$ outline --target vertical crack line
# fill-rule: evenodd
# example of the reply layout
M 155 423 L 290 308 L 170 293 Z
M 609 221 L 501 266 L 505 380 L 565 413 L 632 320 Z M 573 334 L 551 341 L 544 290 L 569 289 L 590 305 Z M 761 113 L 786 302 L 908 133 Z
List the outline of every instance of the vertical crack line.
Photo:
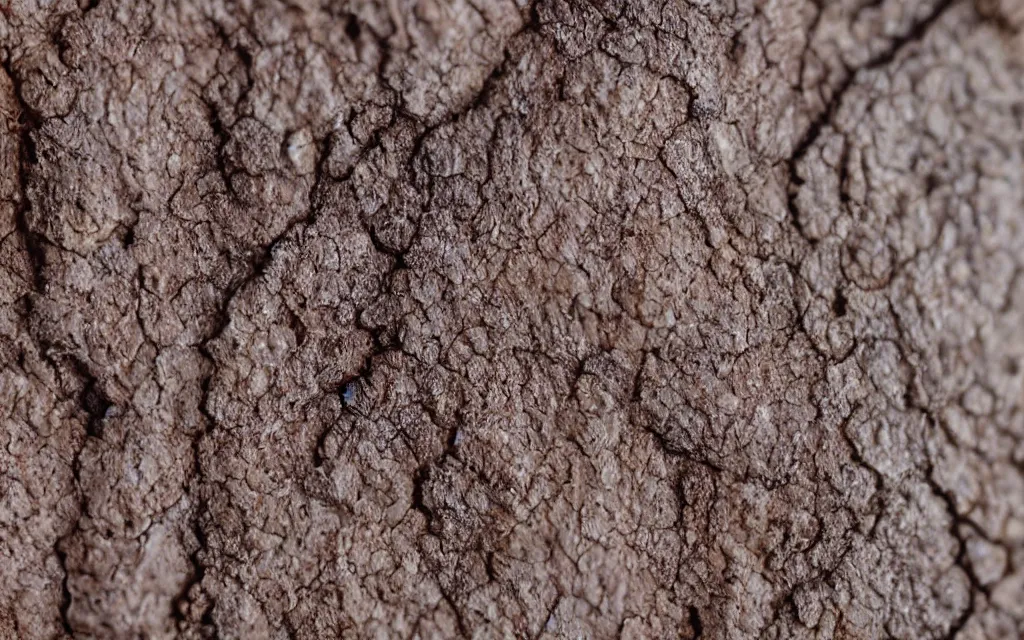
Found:
M 81 522 L 87 511 L 88 500 L 81 484 L 81 455 L 89 437 L 102 437 L 103 423 L 111 409 L 114 405 L 100 387 L 99 379 L 90 371 L 86 363 L 73 357 L 70 364 L 74 372 L 82 381 L 82 389 L 77 398 L 79 407 L 85 414 L 86 420 L 84 437 L 80 447 L 76 449 L 71 464 L 73 489 L 77 495 L 78 511 L 67 532 L 54 542 L 54 552 L 64 574 L 61 583 L 61 600 L 58 608 L 63 629 L 70 637 L 75 635 L 68 615 L 73 599 L 69 586 L 70 573 L 67 564 L 67 553 L 64 547 L 67 540 L 77 533 L 81 531 Z
M 204 419 L 203 425 L 192 439 L 193 468 L 192 473 L 193 485 L 189 491 L 193 496 L 197 496 L 203 477 L 201 448 L 203 442 L 214 430 L 218 422 L 210 409 L 210 396 L 213 380 L 217 372 L 217 361 L 210 349 L 210 344 L 221 336 L 230 324 L 230 310 L 232 301 L 247 285 L 263 275 L 269 266 L 278 247 L 283 240 L 291 235 L 297 226 L 311 224 L 315 221 L 319 204 L 318 200 L 326 171 L 326 162 L 331 150 L 331 139 L 329 134 L 323 142 L 316 164 L 314 178 L 308 194 L 309 203 L 306 214 L 289 222 L 285 229 L 267 244 L 246 275 L 227 289 L 217 310 L 217 320 L 213 329 L 199 346 L 199 351 L 208 364 L 209 369 L 200 381 L 200 396 L 198 408 Z M 194 586 L 202 582 L 206 571 L 202 556 L 209 544 L 201 521 L 208 509 L 204 500 L 198 499 L 191 520 L 192 531 L 198 547 L 190 556 L 193 573 L 173 601 L 172 614 L 179 622 L 185 620 L 182 610 Z M 212 607 L 208 607 L 203 614 L 203 619 L 209 617 Z
M 42 126 L 44 119 L 24 99 L 21 80 L 14 71 L 10 56 L 0 64 L 9 78 L 13 88 L 14 96 L 18 104 L 19 111 L 16 122 L 18 134 L 18 164 L 17 168 L 18 192 L 15 214 L 16 229 L 23 239 L 30 262 L 32 273 L 32 285 L 35 292 L 43 293 L 45 286 L 44 272 L 45 262 L 44 239 L 32 230 L 28 220 L 31 207 L 27 192 L 29 177 L 29 167 L 38 163 L 36 147 L 32 134 Z
M 58 548 L 55 550 L 59 563 L 64 574 L 61 584 L 61 600 L 59 606 L 59 614 L 63 631 L 70 637 L 74 638 L 74 631 L 70 623 L 69 612 L 72 601 L 72 597 L 68 585 L 69 574 L 67 568 L 67 554 Z

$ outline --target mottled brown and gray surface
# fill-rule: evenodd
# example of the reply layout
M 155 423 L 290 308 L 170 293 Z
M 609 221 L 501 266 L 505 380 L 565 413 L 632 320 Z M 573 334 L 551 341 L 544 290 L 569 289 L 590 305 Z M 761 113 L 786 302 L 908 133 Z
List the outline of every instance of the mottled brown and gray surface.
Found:
M 1018 638 L 1024 635 L 1024 38 L 1024 5 L 1012 0 L 617 0 L 122 0 L 0 0 L 0 638 L 725 638 Z

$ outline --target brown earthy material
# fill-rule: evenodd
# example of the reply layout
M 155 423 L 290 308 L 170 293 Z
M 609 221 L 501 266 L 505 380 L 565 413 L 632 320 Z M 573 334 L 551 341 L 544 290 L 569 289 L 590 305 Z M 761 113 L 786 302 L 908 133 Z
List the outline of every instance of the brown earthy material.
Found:
M 1024 4 L 1013 0 L 653 0 L 613 0 L 146 1 L 0 0 L 0 638 L 365 638 L 1019 638 L 1024 632 L 1024 57 Z

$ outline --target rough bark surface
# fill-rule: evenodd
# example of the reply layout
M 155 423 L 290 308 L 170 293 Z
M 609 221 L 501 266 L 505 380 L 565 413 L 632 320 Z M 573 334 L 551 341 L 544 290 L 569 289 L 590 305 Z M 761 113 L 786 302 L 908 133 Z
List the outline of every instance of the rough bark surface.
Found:
M 1019 638 L 1024 632 L 1024 47 L 1024 7 L 1010 0 L 654 0 L 124 1 L 0 0 L 0 638 L 624 637 L 629 638 Z

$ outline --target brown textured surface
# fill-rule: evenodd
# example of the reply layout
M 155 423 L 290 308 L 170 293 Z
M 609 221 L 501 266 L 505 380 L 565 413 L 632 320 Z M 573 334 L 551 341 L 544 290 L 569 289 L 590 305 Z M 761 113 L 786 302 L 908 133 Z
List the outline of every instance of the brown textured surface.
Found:
M 662 2 L 445 0 L 195 2 L 1 0 L 0 42 L 0 638 L 624 637 L 629 638 L 1018 638 L 1024 631 L 1024 84 L 1023 6 L 1011 0 Z

